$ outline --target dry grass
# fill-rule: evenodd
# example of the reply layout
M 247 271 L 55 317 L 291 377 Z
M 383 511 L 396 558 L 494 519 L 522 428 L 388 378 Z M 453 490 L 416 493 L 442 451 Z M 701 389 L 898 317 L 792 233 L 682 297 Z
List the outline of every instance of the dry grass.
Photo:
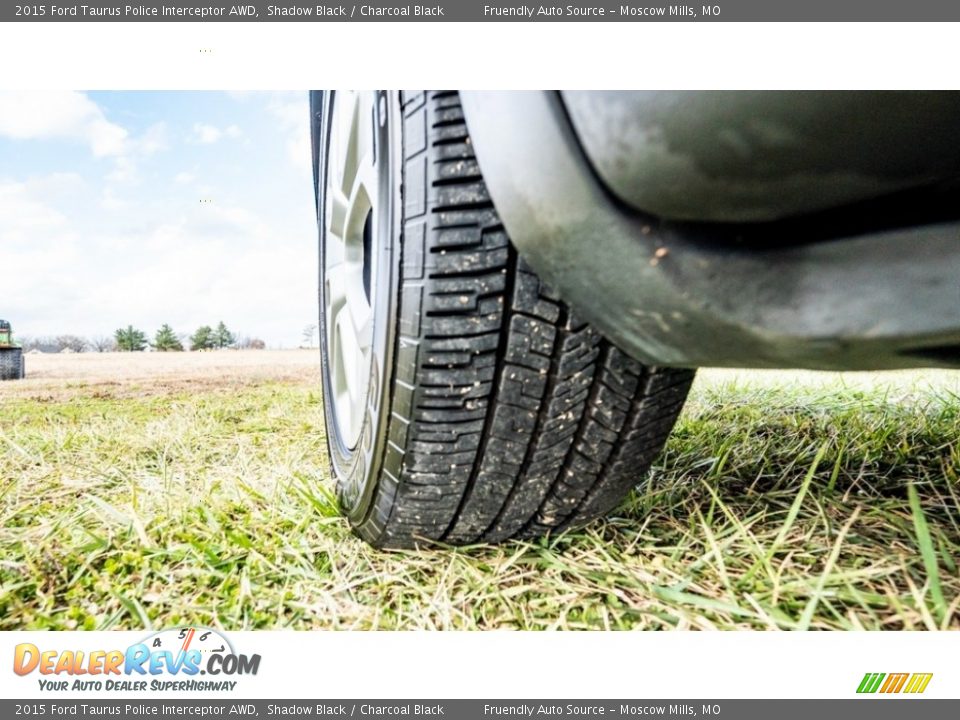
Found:
M 538 542 L 423 552 L 376 552 L 355 539 L 338 516 L 326 462 L 315 353 L 295 351 L 182 355 L 28 356 L 28 381 L 0 385 L 0 629 L 158 627 L 191 622 L 232 629 L 249 628 L 960 628 L 960 530 L 957 489 L 960 376 L 953 372 L 842 376 L 804 373 L 702 372 L 674 435 L 645 484 L 608 521 Z
M 245 387 L 273 381 L 282 382 L 319 383 L 319 355 L 317 350 L 251 351 L 232 351 L 173 353 L 134 353 L 26 354 L 27 377 L 24 382 L 10 383 L 0 387 L 0 398 L 10 398 L 46 400 L 91 397 L 129 397 L 215 389 L 219 387 Z

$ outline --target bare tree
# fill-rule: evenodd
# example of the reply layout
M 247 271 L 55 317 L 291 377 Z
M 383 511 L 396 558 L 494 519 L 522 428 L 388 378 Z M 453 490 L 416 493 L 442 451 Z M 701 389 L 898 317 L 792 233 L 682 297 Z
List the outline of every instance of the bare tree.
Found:
M 263 340 L 245 335 L 238 338 L 236 345 L 239 349 L 255 349 L 260 350 L 265 349 L 266 346 Z
M 309 324 L 304 327 L 302 334 L 303 343 L 307 347 L 313 347 L 314 343 L 314 339 L 317 329 L 317 324 Z
M 78 336 L 66 334 L 67 335 L 61 335 L 56 337 L 56 343 L 58 351 L 61 351 L 67 349 L 77 353 L 82 352 L 87 348 L 87 341 L 83 338 Z
M 37 350 L 46 353 L 53 353 L 57 352 L 61 349 L 56 338 L 48 336 L 37 336 L 35 337 L 21 337 L 21 343 L 25 351 Z
M 89 341 L 89 345 L 94 351 L 99 353 L 116 351 L 116 340 L 111 336 L 98 335 L 90 338 Z

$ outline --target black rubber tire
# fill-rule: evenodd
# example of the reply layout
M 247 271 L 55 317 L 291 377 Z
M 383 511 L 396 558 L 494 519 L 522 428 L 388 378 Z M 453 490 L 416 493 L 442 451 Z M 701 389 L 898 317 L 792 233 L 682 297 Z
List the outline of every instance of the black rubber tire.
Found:
M 632 487 L 643 481 L 650 465 L 660 451 L 684 403 L 694 371 L 643 367 L 603 339 L 546 287 L 515 252 L 490 199 L 475 158 L 457 92 L 418 92 L 401 94 L 403 150 L 401 168 L 403 193 L 395 325 L 391 330 L 392 358 L 382 378 L 389 392 L 369 458 L 362 466 L 361 489 L 338 473 L 341 502 L 358 535 L 377 547 L 403 548 L 438 543 L 457 545 L 532 537 L 600 517 L 617 505 Z
M 24 375 L 24 360 L 21 348 L 2 348 L 0 351 L 0 380 L 12 380 L 21 379 Z

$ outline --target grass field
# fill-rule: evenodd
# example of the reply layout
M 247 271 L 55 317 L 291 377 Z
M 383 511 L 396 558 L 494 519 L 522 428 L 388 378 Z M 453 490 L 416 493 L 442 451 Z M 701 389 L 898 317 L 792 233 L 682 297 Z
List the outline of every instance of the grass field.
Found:
M 523 628 L 960 629 L 960 485 L 960 374 L 943 372 L 846 375 L 704 371 L 699 377 L 677 429 L 643 489 L 634 493 L 608 521 L 534 543 L 423 552 L 378 552 L 357 541 L 339 517 L 326 461 L 316 353 L 292 351 L 190 354 L 27 356 L 28 380 L 0 385 L 0 629 L 138 628 L 193 623 L 225 628 Z

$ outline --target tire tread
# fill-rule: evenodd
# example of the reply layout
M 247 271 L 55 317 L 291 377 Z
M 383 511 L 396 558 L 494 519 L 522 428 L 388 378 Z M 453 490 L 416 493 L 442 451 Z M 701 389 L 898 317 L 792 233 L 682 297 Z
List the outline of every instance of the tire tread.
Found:
M 591 520 L 613 508 L 645 472 L 661 448 L 679 412 L 693 375 L 692 371 L 643 367 L 607 342 L 561 300 L 515 252 L 491 200 L 476 161 L 457 93 L 404 92 L 401 97 L 405 126 L 427 128 L 427 146 L 404 159 L 404 193 L 425 198 L 426 203 L 406 204 L 403 238 L 424 238 L 421 251 L 405 254 L 401 262 L 399 328 L 388 445 L 371 509 L 356 530 L 376 546 L 407 547 L 438 542 L 456 545 L 534 536 Z M 419 180 L 424 186 L 405 186 Z

